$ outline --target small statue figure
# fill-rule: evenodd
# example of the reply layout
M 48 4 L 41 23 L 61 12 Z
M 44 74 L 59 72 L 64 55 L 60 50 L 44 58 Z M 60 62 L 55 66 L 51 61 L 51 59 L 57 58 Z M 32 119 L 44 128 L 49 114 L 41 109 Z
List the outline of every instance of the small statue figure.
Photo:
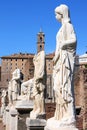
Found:
M 23 99 L 28 100 L 32 100 L 32 95 L 33 91 L 32 93 L 34 79 L 33 78 L 29 80 L 22 83 L 21 86 L 21 93 L 20 97 Z
M 3 115 L 5 108 L 5 101 L 6 91 L 4 90 L 2 91 L 1 100 L 1 115 Z
M 5 107 L 8 106 L 9 102 L 8 91 L 6 91 L 5 99 L 4 103 L 5 101 Z
M 34 103 L 34 107 L 30 114 L 30 118 L 37 119 L 35 118 L 40 118 L 41 114 L 43 116 L 45 113 L 44 100 L 44 96 L 45 82 L 45 52 L 44 51 L 40 51 L 37 55 L 35 55 L 33 60 L 35 68 L 34 73 L 34 80 L 33 93 Z
M 8 90 L 9 100 L 11 104 L 12 102 L 17 100 L 19 95 L 21 94 L 21 80 L 22 74 L 20 70 L 21 69 L 15 69 L 15 70 L 12 74 L 12 78 L 10 82 L 9 83 Z

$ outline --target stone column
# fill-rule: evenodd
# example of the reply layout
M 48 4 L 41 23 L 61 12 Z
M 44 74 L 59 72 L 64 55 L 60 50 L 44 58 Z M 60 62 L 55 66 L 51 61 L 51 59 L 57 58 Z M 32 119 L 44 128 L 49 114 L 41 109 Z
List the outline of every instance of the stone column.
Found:
M 12 106 L 10 110 L 10 123 L 9 130 L 18 130 L 18 114 L 16 109 Z
M 10 120 L 9 107 L 7 105 L 6 110 L 6 130 L 9 130 L 9 124 Z
M 4 126 L 6 126 L 6 109 L 4 109 L 3 116 L 3 121 L 2 121 Z

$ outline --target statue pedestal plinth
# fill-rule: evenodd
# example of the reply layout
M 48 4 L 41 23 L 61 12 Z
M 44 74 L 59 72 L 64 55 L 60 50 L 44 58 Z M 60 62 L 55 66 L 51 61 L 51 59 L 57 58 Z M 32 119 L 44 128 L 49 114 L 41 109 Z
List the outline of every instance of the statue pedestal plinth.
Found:
M 18 100 L 17 102 L 16 100 L 15 107 L 17 109 L 28 109 L 32 110 L 33 108 L 33 101 L 27 100 Z
M 49 128 L 46 126 L 44 130 L 79 130 L 77 128 L 73 127 L 63 127 L 53 128 Z
M 33 119 L 27 118 L 26 121 L 27 130 L 44 130 L 44 128 L 46 125 L 46 120 L 44 119 Z
M 59 121 L 54 119 L 55 118 L 51 118 L 47 120 L 47 123 L 44 129 L 45 130 L 78 130 L 75 125 L 75 120 L 71 119 L 73 120 L 66 120 L 68 119 Z

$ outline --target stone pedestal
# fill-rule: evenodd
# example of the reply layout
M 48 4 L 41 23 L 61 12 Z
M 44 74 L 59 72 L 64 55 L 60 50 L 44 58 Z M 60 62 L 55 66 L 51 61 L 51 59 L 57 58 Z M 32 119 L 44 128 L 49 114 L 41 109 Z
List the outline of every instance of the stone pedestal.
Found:
M 44 130 L 44 128 L 46 125 L 46 120 L 44 119 L 33 119 L 27 118 L 26 121 L 27 130 Z
M 11 107 L 10 112 L 10 121 L 9 130 L 18 130 L 18 115 L 17 110 L 13 107 Z
M 2 121 L 4 126 L 6 126 L 6 109 L 4 109 L 3 116 L 3 120 Z
M 16 100 L 15 108 L 18 109 L 31 109 L 32 111 L 33 107 L 33 101 L 29 100 L 18 100 L 17 102 Z
M 19 114 L 18 115 L 19 119 L 18 120 L 18 130 L 23 130 L 21 129 L 26 130 L 26 118 L 29 117 L 30 113 L 33 109 L 33 101 L 32 100 L 28 100 L 22 99 L 24 100 L 17 100 L 15 104 L 15 107 Z
M 71 120 L 73 121 L 69 120 L 71 121 L 67 120 L 64 120 L 60 121 L 53 119 L 55 118 L 51 118 L 47 120 L 47 123 L 44 129 L 45 130 L 78 130 L 75 125 L 76 122 L 72 120 L 74 119 Z
M 44 130 L 79 130 L 77 128 L 73 127 L 64 127 L 52 128 L 48 128 L 46 126 Z

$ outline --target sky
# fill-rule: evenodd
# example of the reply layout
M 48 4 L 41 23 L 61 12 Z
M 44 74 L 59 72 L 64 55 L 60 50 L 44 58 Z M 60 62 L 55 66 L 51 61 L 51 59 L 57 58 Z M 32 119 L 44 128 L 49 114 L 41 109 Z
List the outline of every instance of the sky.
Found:
M 61 24 L 56 20 L 55 15 L 55 11 L 54 13 L 55 8 L 61 4 L 65 4 L 69 7 L 70 13 L 71 21 L 74 27 L 75 32 L 77 37 L 77 48 L 76 52 L 79 56 L 80 55 L 84 54 L 87 50 L 87 0 L 0 0 L 0 57 L 22 52 L 23 53 L 37 53 L 37 35 L 39 31 L 40 33 L 40 28 L 45 35 L 45 50 L 46 54 L 52 53 L 55 51 L 56 45 L 56 35 L 58 31 L 61 26 Z

